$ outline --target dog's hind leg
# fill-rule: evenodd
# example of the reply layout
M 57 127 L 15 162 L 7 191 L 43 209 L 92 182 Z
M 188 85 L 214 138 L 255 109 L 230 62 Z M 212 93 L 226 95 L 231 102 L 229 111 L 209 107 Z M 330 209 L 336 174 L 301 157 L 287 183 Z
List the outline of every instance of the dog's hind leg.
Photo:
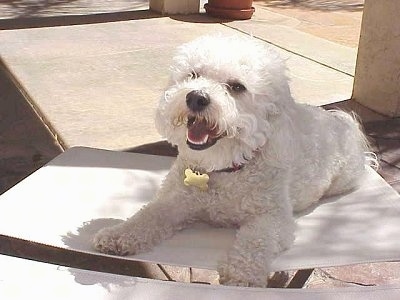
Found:
M 357 116 L 346 113 L 342 111 L 329 111 L 333 117 L 331 123 L 336 129 L 336 135 L 342 137 L 337 140 L 338 144 L 336 156 L 334 159 L 335 165 L 339 166 L 333 176 L 331 184 L 324 196 L 330 196 L 340 194 L 351 190 L 357 187 L 362 180 L 365 173 L 365 165 L 374 165 L 375 160 L 368 157 L 367 153 L 372 154 L 369 152 L 369 144 L 366 137 L 363 132 L 360 124 L 357 119 Z

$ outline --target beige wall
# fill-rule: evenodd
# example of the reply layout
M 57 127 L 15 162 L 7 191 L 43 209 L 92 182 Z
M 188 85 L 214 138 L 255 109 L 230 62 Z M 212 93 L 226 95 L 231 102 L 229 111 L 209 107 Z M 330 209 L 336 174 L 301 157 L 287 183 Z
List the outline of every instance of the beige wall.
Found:
M 356 69 L 353 93 L 353 99 L 371 109 L 389 116 L 400 116 L 400 0 L 365 0 L 365 2 L 359 46 Z

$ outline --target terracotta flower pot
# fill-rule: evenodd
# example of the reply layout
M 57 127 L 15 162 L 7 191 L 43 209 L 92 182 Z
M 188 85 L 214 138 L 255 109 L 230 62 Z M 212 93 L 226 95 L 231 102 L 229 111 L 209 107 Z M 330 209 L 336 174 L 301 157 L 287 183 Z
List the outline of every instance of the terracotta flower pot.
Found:
M 212 16 L 223 18 L 242 20 L 249 19 L 251 18 L 255 10 L 252 6 L 253 0 L 209 0 L 204 6 L 206 12 Z

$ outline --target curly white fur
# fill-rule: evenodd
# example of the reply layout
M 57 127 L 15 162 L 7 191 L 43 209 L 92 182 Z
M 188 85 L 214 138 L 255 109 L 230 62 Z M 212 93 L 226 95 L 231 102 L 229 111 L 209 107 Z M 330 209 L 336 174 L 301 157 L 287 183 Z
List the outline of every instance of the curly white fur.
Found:
M 173 62 L 171 81 L 159 103 L 156 119 L 157 128 L 171 143 L 178 146 L 179 154 L 155 199 L 135 215 L 122 224 L 101 230 L 94 238 L 94 247 L 100 251 L 121 255 L 133 254 L 150 250 L 153 246 L 194 222 L 203 221 L 220 226 L 228 226 L 237 228 L 236 240 L 225 262 L 221 262 L 218 270 L 221 283 L 233 285 L 266 286 L 271 261 L 291 245 L 294 239 L 294 223 L 293 212 L 299 211 L 318 201 L 324 195 L 330 195 L 344 192 L 354 188 L 364 171 L 366 143 L 358 124 L 352 116 L 340 111 L 326 111 L 320 108 L 295 103 L 290 93 L 284 63 L 273 49 L 253 38 L 247 37 L 217 35 L 201 37 L 179 48 Z M 209 188 L 205 191 L 183 184 L 183 175 L 186 168 L 209 173 Z M 200 145 L 203 149 L 196 149 L 188 143 L 188 131 L 192 123 L 201 125 L 195 134 L 208 138 L 203 131 L 207 131 L 215 144 Z M 201 99 L 201 108 L 192 108 L 188 103 L 188 94 L 193 91 L 205 96 L 210 102 Z M 225 172 L 226 168 L 239 167 L 237 171 Z

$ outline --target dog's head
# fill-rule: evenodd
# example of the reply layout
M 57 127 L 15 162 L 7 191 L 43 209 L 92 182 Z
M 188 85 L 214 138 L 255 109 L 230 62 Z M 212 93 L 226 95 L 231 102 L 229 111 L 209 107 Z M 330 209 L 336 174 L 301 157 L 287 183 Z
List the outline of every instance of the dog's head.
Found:
M 248 37 L 213 35 L 201 37 L 180 47 L 173 61 L 171 80 L 160 102 L 156 117 L 156 125 L 160 133 L 173 144 L 178 146 L 179 152 L 189 161 L 208 171 L 220 169 L 242 164 L 253 156 L 255 151 L 266 144 L 273 128 L 271 122 L 291 100 L 284 64 L 275 51 L 254 38 Z

